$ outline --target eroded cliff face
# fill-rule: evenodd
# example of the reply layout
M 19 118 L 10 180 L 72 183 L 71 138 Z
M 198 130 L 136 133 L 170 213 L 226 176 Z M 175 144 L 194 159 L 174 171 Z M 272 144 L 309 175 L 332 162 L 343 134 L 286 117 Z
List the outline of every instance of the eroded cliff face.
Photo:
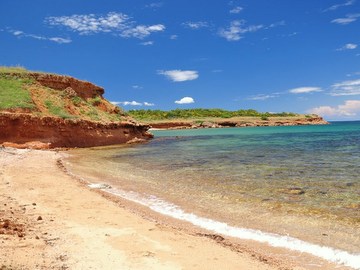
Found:
M 24 86 L 31 96 L 35 108 L 25 110 L 16 108 L 0 111 L 0 144 L 22 148 L 26 147 L 35 148 L 74 147 L 89 147 L 119 144 L 136 141 L 144 141 L 153 137 L 148 131 L 150 126 L 138 123 L 124 113 L 118 108 L 103 98 L 104 89 L 89 82 L 78 80 L 71 77 L 51 74 L 31 73 L 24 74 L 7 74 L 7 76 L 14 77 L 29 78 L 33 83 Z
M 103 88 L 86 81 L 79 80 L 68 76 L 64 76 L 52 74 L 34 73 L 28 73 L 28 75 L 36 81 L 43 86 L 53 89 L 58 90 L 65 90 L 70 88 L 75 91 L 78 96 L 84 99 L 93 98 L 98 97 L 96 96 L 102 97 L 104 93 L 104 89 Z
M 43 148 L 66 147 L 85 147 L 100 146 L 126 143 L 136 138 L 143 141 L 152 138 L 152 135 L 147 132 L 150 126 L 129 122 L 105 123 L 99 123 L 83 120 L 68 120 L 51 117 L 38 117 L 27 114 L 20 114 L 0 113 L 0 138 L 1 142 L 9 142 L 19 144 L 24 144 L 35 141 L 43 143 Z

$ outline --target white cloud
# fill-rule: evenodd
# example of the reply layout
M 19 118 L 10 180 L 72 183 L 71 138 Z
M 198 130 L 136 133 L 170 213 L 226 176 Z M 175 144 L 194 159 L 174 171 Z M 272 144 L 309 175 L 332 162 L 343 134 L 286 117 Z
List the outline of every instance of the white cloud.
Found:
M 89 34 L 101 32 L 111 32 L 115 30 L 122 30 L 126 28 L 130 18 L 126 14 L 113 12 L 111 12 L 104 16 L 98 16 L 94 14 L 82 15 L 77 15 L 54 17 L 47 17 L 45 20 L 48 24 L 56 26 L 64 26 L 68 28 L 81 34 Z
M 164 5 L 163 4 L 162 2 L 153 2 L 155 3 L 151 3 L 145 6 L 146 8 L 150 8 L 155 9 L 160 8 Z
M 143 87 L 139 85 L 132 85 L 132 88 L 135 89 L 143 89 Z
M 172 40 L 176 40 L 178 37 L 178 35 L 171 35 L 170 38 Z
M 31 38 L 39 40 L 46 40 L 54 42 L 60 44 L 71 43 L 72 41 L 71 39 L 58 37 L 48 37 L 37 35 L 24 33 L 23 31 L 15 30 L 9 30 L 7 31 L 11 33 L 15 36 L 19 38 L 24 37 Z
M 346 6 L 350 6 L 354 4 L 355 2 L 355 0 L 349 0 L 345 2 L 346 3 L 338 4 L 334 5 L 329 7 L 330 8 L 325 9 L 324 12 L 337 10 L 338 8 Z
M 298 87 L 300 88 L 296 88 L 288 90 L 289 93 L 296 94 L 310 93 L 315 92 L 321 92 L 322 90 L 321 88 L 317 87 Z
M 347 17 L 343 18 L 338 18 L 331 21 L 333 23 L 341 24 L 342 25 L 346 25 L 350 23 L 354 22 L 360 17 L 360 13 L 356 14 L 349 14 L 345 16 Z
M 360 79 L 356 79 L 358 80 L 354 80 L 344 81 L 340 83 L 334 84 L 332 86 L 332 91 L 330 94 L 330 95 L 335 96 L 343 96 L 356 95 L 360 95 Z
M 219 36 L 223 37 L 229 41 L 236 41 L 241 39 L 243 34 L 250 32 L 255 32 L 259 30 L 265 26 L 261 25 L 252 25 L 245 27 L 244 28 L 245 21 L 241 20 L 236 20 L 231 22 L 229 27 L 226 29 L 223 28 L 219 30 L 218 35 L 219 33 Z
M 174 102 L 177 104 L 190 104 L 195 102 L 193 98 L 191 97 L 184 97 L 181 99 Z
M 50 25 L 57 26 L 64 26 L 68 28 L 73 31 L 77 32 L 82 35 L 94 34 L 103 32 L 107 33 L 111 32 L 113 33 L 117 33 L 121 36 L 127 38 L 132 37 L 141 39 L 148 36 L 154 32 L 160 32 L 165 30 L 165 26 L 161 24 L 152 25 L 148 26 L 144 25 L 136 25 L 135 22 L 130 20 L 131 19 L 128 15 L 121 13 L 111 12 L 104 16 L 94 15 L 96 14 L 80 15 L 65 16 L 55 17 L 49 17 L 44 20 Z
M 140 45 L 146 46 L 150 46 L 154 44 L 154 41 L 147 41 L 145 42 L 141 42 Z
M 271 94 L 258 94 L 260 95 L 256 95 L 248 98 L 248 100 L 266 100 L 268 99 L 277 97 L 277 95 Z
M 132 106 L 153 106 L 156 104 L 152 103 L 146 102 L 128 101 L 112 101 L 111 103 L 115 105 Z
M 333 117 L 340 116 L 356 116 L 360 114 L 360 100 L 346 100 L 344 104 L 336 106 L 337 107 L 325 106 L 321 106 L 310 109 L 308 112 L 309 113 L 317 114 L 325 117 L 328 116 Z
M 166 76 L 166 77 L 175 82 L 180 82 L 194 80 L 198 78 L 199 76 L 198 71 L 190 70 L 169 70 L 165 71 L 162 70 L 158 71 L 158 74 Z
M 14 31 L 13 34 L 14 35 L 16 36 L 24 34 L 24 32 L 20 31 Z
M 229 11 L 231 14 L 236 14 L 240 13 L 243 9 L 242 7 L 238 6 L 237 6 L 233 8 Z
M 350 50 L 356 49 L 358 46 L 358 45 L 353 43 L 349 43 L 347 44 L 346 44 L 340 48 L 338 49 L 337 50 L 337 51 Z
M 280 26 L 285 26 L 286 24 L 284 20 L 283 21 L 279 21 L 271 24 L 267 27 L 269 28 L 272 28 Z
M 358 71 L 356 72 L 350 73 L 346 75 L 347 77 L 358 76 L 360 75 L 360 71 Z
M 139 25 L 135 27 L 126 29 L 120 33 L 120 36 L 128 38 L 131 37 L 142 39 L 148 36 L 153 32 L 160 32 L 165 30 L 165 26 L 161 24 L 156 24 L 158 25 L 147 26 L 143 25 Z
M 189 28 L 196 30 L 202 28 L 208 27 L 208 23 L 203 21 L 193 22 L 189 22 L 191 21 L 183 23 L 183 25 Z
M 48 38 L 48 40 L 61 44 L 66 43 L 70 43 L 73 41 L 70 39 L 62 38 L 58 37 L 54 37 L 52 38 Z

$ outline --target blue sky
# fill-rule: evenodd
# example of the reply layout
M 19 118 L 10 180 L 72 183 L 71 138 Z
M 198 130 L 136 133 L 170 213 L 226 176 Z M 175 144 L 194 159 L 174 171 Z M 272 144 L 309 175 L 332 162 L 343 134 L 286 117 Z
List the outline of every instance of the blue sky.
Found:
M 316 1 L 264 0 L 213 0 L 151 1 L 129 0 L 0 0 L 0 65 L 20 65 L 32 70 L 38 70 L 69 75 L 92 82 L 105 88 L 105 97 L 126 109 L 133 109 L 218 108 L 233 110 L 250 108 L 270 112 L 289 111 L 301 113 L 317 113 L 330 120 L 360 120 L 360 0 L 320 0 Z

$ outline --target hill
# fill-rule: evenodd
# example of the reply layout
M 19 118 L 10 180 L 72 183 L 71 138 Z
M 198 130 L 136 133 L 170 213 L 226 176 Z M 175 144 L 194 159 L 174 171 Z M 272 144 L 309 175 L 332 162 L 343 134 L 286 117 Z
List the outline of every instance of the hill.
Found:
M 67 76 L 38 72 L 33 72 L 20 68 L 0 67 L 0 143 L 8 142 L 22 144 L 37 141 L 41 147 L 84 147 L 106 145 L 122 143 L 137 139 L 149 139 L 152 135 L 147 132 L 149 126 L 137 123 L 121 109 L 103 98 L 104 89 L 89 82 L 83 81 Z

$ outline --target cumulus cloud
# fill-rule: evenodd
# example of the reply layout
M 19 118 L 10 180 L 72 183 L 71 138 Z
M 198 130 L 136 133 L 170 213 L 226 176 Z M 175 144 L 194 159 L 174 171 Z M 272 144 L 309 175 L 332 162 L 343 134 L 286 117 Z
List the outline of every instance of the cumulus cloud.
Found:
M 115 105 L 132 106 L 154 106 L 155 104 L 147 102 L 128 101 L 112 101 L 111 103 Z
M 236 14 L 240 13 L 243 9 L 241 6 L 237 6 L 233 8 L 229 11 L 231 14 Z
M 317 87 L 298 87 L 300 88 L 296 88 L 288 90 L 289 93 L 296 94 L 300 94 L 316 92 L 321 92 L 322 90 L 321 88 Z
M 229 27 L 225 29 L 221 28 L 218 33 L 220 37 L 222 37 L 228 40 L 229 41 L 237 41 L 241 39 L 243 34 L 249 33 L 251 32 L 255 32 L 265 27 L 262 25 L 255 25 L 245 26 L 245 21 L 243 20 L 235 20 L 231 22 Z
M 350 6 L 354 4 L 355 2 L 355 0 L 349 0 L 344 3 L 333 5 L 328 8 L 324 10 L 324 12 L 337 10 L 339 8 L 346 6 Z
M 178 35 L 171 35 L 170 38 L 172 40 L 176 40 L 178 37 Z
M 201 21 L 193 22 L 189 21 L 182 24 L 183 25 L 188 28 L 196 30 L 202 28 L 208 27 L 209 26 L 207 22 Z
M 27 38 L 31 38 L 39 40 L 50 41 L 60 44 L 72 43 L 72 40 L 68 38 L 56 37 L 45 37 L 45 36 L 30 34 L 22 32 L 24 31 L 14 30 L 7 30 L 15 36 L 19 38 L 25 37 Z
M 195 102 L 193 98 L 191 97 L 184 97 L 181 99 L 174 102 L 177 104 L 190 104 Z
M 53 26 L 63 26 L 69 29 L 82 35 L 86 35 L 98 33 L 116 33 L 123 37 L 132 37 L 141 39 L 148 36 L 153 32 L 159 32 L 165 30 L 165 26 L 161 24 L 152 25 L 148 26 L 144 25 L 138 25 L 133 21 L 131 19 L 128 15 L 121 13 L 111 12 L 103 16 L 93 14 L 81 15 L 77 15 L 54 17 L 47 17 L 45 20 L 46 23 Z
M 338 83 L 332 85 L 332 90 L 330 94 L 330 95 L 335 96 L 343 96 L 356 95 L 360 95 L 360 79 L 356 79 L 358 80 L 351 80 L 345 81 Z
M 346 25 L 350 23 L 354 22 L 360 17 L 360 13 L 356 14 L 349 14 L 345 16 L 347 17 L 343 18 L 338 18 L 331 21 L 333 23 L 339 24 L 342 25 Z
M 313 108 L 309 110 L 308 109 L 308 113 L 317 114 L 325 117 L 327 116 L 332 117 L 351 116 L 356 116 L 360 114 L 360 100 L 346 100 L 344 104 L 333 107 L 329 106 L 321 106 Z
M 160 70 L 159 69 L 158 74 L 166 76 L 166 77 L 175 82 L 180 82 L 194 80 L 198 78 L 199 76 L 198 71 L 190 70 L 168 70 L 166 71 Z
M 358 45 L 353 43 L 349 43 L 347 44 L 346 44 L 340 48 L 338 49 L 337 50 L 337 51 L 350 50 L 356 49 L 358 46 Z
M 161 24 L 156 24 L 158 25 L 147 26 L 143 25 L 139 25 L 135 27 L 131 28 L 131 27 L 122 31 L 120 34 L 120 36 L 128 38 L 131 37 L 142 39 L 148 36 L 153 32 L 161 32 L 165 30 L 165 26 Z

